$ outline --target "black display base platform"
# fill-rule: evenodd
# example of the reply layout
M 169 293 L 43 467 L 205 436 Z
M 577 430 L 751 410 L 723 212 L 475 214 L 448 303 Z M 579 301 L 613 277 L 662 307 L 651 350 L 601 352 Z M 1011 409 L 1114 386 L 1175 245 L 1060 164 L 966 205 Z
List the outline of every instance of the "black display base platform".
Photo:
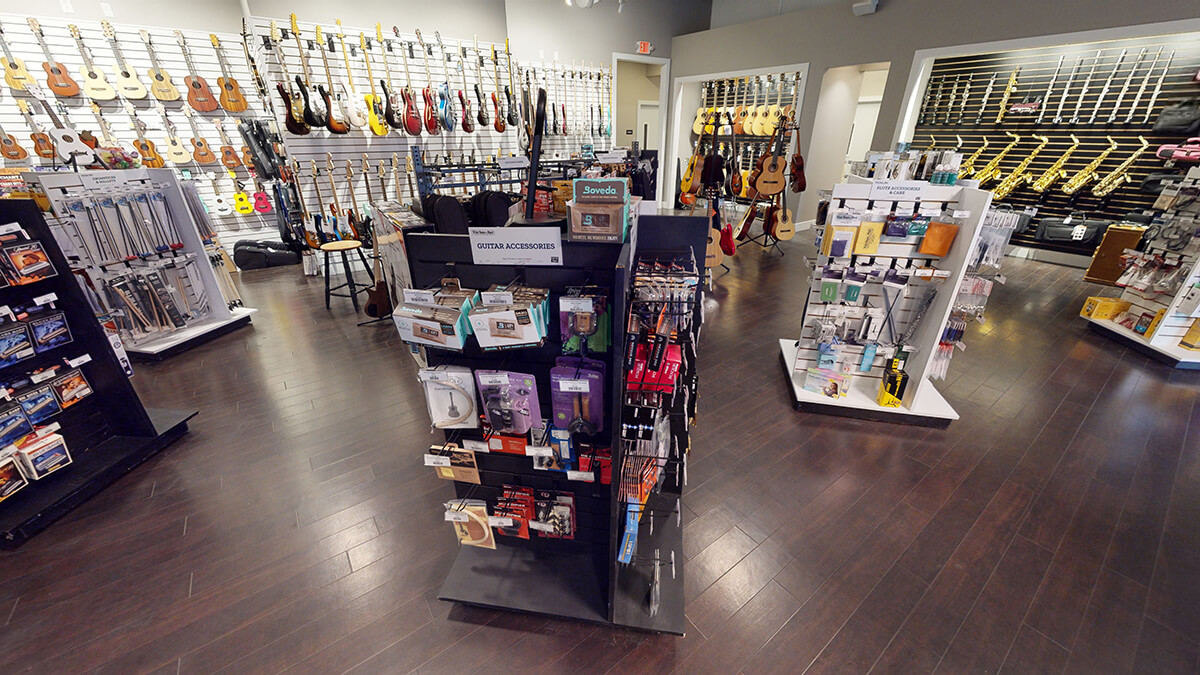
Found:
M 618 565 L 616 576 L 616 591 L 614 595 L 613 624 L 645 630 L 684 636 L 686 629 L 684 586 L 684 562 L 682 548 L 682 528 L 678 513 L 679 503 L 677 494 L 655 493 L 650 496 L 640 522 L 636 565 Z M 655 550 L 659 551 L 659 605 L 654 616 L 649 613 L 649 592 L 655 568 L 654 557 Z M 672 551 L 674 555 L 674 572 L 672 568 Z M 653 534 L 650 524 L 653 520 Z
M 494 550 L 470 546 L 462 547 L 439 593 L 439 599 L 472 605 L 608 624 L 605 593 L 595 572 L 595 562 L 588 552 L 571 553 L 538 551 L 528 548 L 501 545 Z
M 187 423 L 198 411 L 147 408 L 147 412 L 152 420 L 158 435 L 154 437 L 135 437 L 113 436 L 82 453 L 72 453 L 73 464 L 30 485 L 0 504 L 0 549 L 15 549 L 128 472 L 187 432 Z
M 222 336 L 251 323 L 251 314 L 247 312 L 235 316 L 230 319 L 210 324 L 205 324 L 196 328 L 186 328 L 180 331 L 182 338 L 177 340 L 169 335 L 166 339 L 172 341 L 169 345 L 159 350 L 152 350 L 129 345 L 125 348 L 131 361 L 138 362 L 159 362 Z

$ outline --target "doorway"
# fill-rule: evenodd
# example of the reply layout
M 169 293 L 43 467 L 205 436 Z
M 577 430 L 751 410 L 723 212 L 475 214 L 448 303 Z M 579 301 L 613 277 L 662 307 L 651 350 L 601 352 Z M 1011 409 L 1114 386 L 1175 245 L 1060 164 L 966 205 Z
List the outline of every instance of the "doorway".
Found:
M 613 61 L 613 147 L 632 148 L 633 142 L 637 143 L 640 150 L 658 153 L 665 143 L 665 129 L 662 121 L 668 105 L 667 100 L 670 77 L 669 59 L 631 54 L 615 53 Z M 658 171 L 654 181 L 655 194 L 645 196 L 646 201 L 656 200 L 661 203 L 663 192 L 661 158 L 658 156 Z
M 658 150 L 661 131 L 660 127 L 659 104 L 658 100 L 642 100 L 637 102 L 636 126 L 634 135 L 643 149 L 652 150 Z

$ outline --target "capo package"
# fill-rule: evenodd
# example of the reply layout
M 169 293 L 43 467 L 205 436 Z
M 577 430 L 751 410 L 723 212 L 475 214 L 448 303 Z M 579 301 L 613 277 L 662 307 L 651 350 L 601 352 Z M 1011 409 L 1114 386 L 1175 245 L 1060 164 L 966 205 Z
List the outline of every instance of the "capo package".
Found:
M 526 434 L 533 428 L 542 426 L 542 421 L 535 379 L 533 375 L 506 371 L 479 370 L 475 372 L 484 414 L 491 429 L 499 433 Z

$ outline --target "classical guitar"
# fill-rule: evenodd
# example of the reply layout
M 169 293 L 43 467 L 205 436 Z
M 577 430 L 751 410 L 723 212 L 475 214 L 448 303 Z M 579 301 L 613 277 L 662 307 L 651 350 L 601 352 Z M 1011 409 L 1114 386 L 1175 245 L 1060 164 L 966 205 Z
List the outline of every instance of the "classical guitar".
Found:
M 780 119 L 790 121 L 794 119 L 796 105 L 798 100 L 798 96 L 800 81 L 800 72 L 794 72 L 792 82 L 792 96 L 791 101 L 780 109 Z
M 479 106 L 476 117 L 480 127 L 486 127 L 490 122 L 490 117 L 487 108 L 487 100 L 484 94 L 482 85 L 483 55 L 479 50 L 477 36 L 474 39 L 474 47 L 476 67 L 476 81 L 473 86 Z M 466 54 L 464 50 L 464 69 L 465 67 L 465 58 Z
M 0 128 L 0 155 L 9 160 L 22 160 L 28 158 L 28 152 L 18 143 L 14 137 Z M 19 103 L 25 103 L 22 99 Z
M 103 116 L 102 111 L 98 104 L 91 102 L 90 107 L 96 120 L 101 133 L 102 146 L 108 148 L 117 148 L 124 150 L 119 141 L 112 132 L 110 126 Z
M 220 104 L 205 78 L 199 75 L 186 42 L 186 38 L 181 31 L 177 30 L 173 33 L 184 57 L 188 73 L 184 80 L 187 90 L 187 100 L 193 109 L 200 112 L 210 112 L 217 109 Z
M 703 126 L 703 132 L 711 135 L 717 132 L 720 125 L 720 120 L 723 110 L 723 101 L 726 91 L 724 81 L 714 84 L 714 104 L 711 108 L 713 114 L 709 115 L 707 122 Z
M 37 19 L 29 18 L 27 22 L 37 41 L 46 59 L 42 66 L 47 76 L 46 84 L 56 96 L 65 97 L 75 96 L 81 92 L 78 84 L 69 74 L 67 67 L 53 57 L 45 41 L 42 29 Z
M 780 104 L 785 82 L 784 75 L 780 74 L 779 84 L 776 91 L 776 97 L 775 102 L 768 107 L 766 120 L 763 124 L 762 135 L 771 134 L 779 124 L 781 117 L 781 108 Z
M 307 50 L 301 38 L 297 19 L 294 13 L 290 16 L 291 30 L 296 42 L 303 75 L 296 75 L 295 80 L 303 100 L 304 111 L 303 116 L 306 123 L 311 127 L 324 127 L 328 124 L 330 111 L 326 106 L 324 99 L 314 82 L 307 59 Z
M 770 135 L 771 131 L 766 128 L 770 120 L 770 97 L 772 85 L 774 80 L 772 75 L 767 75 L 766 80 L 765 91 L 762 103 L 756 106 L 754 119 L 751 125 L 751 133 L 754 135 Z
M 744 176 L 741 167 L 741 153 L 735 151 L 733 156 L 731 168 L 726 186 L 727 192 L 730 197 L 737 197 L 741 195 L 744 189 Z
M 152 38 L 146 30 L 139 30 L 139 34 L 146 48 L 152 66 L 147 72 L 150 83 L 150 92 L 157 100 L 166 102 L 175 101 L 181 98 L 181 94 L 173 83 L 170 74 L 160 66 L 157 55 L 152 43 Z
M 136 130 L 136 139 L 134 143 L 134 147 L 141 157 L 143 166 L 147 168 L 160 168 L 164 166 L 164 161 L 162 157 L 157 151 L 154 143 L 145 137 L 147 127 L 145 123 L 137 117 L 136 110 L 127 99 L 124 103 L 124 110 L 131 118 Z
M 750 183 L 759 196 L 774 196 L 783 190 L 786 185 L 786 178 L 787 160 L 782 156 L 784 141 L 786 134 L 780 132 L 778 125 L 772 134 L 770 143 L 771 151 L 762 155 L 758 160 L 755 168 L 750 177 Z
M 377 93 L 371 59 L 370 51 L 364 34 L 360 32 L 359 43 L 363 53 L 370 85 L 370 93 L 364 96 L 368 115 L 367 126 L 375 136 L 386 136 L 390 131 L 385 110 L 384 101 L 387 100 L 387 109 L 391 106 L 386 83 L 382 81 L 384 94 L 381 98 Z
M 426 77 L 426 85 L 422 91 L 424 103 L 423 118 L 425 129 L 429 134 L 440 134 L 440 128 L 439 115 L 430 72 L 428 64 L 428 49 L 423 40 L 420 30 L 416 28 L 416 36 L 421 49 Z
M 804 160 L 799 148 L 799 143 L 797 140 L 797 148 L 791 159 L 789 174 L 789 186 L 793 193 L 802 193 L 807 189 Z
M 350 129 L 346 115 L 346 107 L 340 93 L 336 93 L 333 83 L 332 71 L 329 65 L 327 56 L 328 46 L 323 37 L 321 25 L 316 25 L 314 29 L 316 47 L 320 52 L 326 76 L 326 85 L 317 85 L 318 91 L 328 113 L 325 126 L 332 133 L 342 135 L 349 133 Z
M 28 71 L 24 61 L 14 56 L 5 38 L 2 25 L 0 25 L 0 47 L 3 51 L 4 56 L 0 60 L 0 66 L 3 66 L 5 83 L 11 88 L 18 91 L 24 91 L 27 87 L 35 84 L 35 80 Z
M 705 260 L 705 267 L 711 269 L 720 266 L 724 263 L 725 255 L 720 244 L 721 230 L 714 226 L 710 226 L 708 230 Z M 712 214 L 715 214 L 715 210 L 710 207 L 710 220 Z
M 135 69 L 127 63 L 113 27 L 107 20 L 101 20 L 101 24 L 104 35 L 115 57 L 115 63 L 113 68 L 115 83 L 114 87 L 123 97 L 133 99 L 144 99 L 147 95 L 147 89 L 140 80 Z
M 748 78 L 742 78 L 740 88 L 735 83 L 735 99 L 737 89 L 740 89 L 741 97 L 740 102 L 733 109 L 731 120 L 731 126 L 734 134 L 737 135 L 745 134 L 744 125 L 748 112 L 745 104 L 746 100 L 746 93 L 749 87 L 748 82 Z
M 756 75 L 752 89 L 747 82 L 747 89 L 748 103 L 745 107 L 745 112 L 742 124 L 744 134 L 753 135 L 753 127 L 757 117 L 757 102 L 761 88 L 761 77 Z
M 449 74 L 452 57 L 444 45 L 440 36 L 440 31 L 435 31 L 435 37 L 443 56 L 442 68 L 444 80 L 438 91 L 438 114 L 440 123 L 444 130 L 452 131 L 457 123 L 457 116 L 454 107 L 454 103 L 449 82 Z
M 790 209 L 788 209 L 784 198 L 785 194 L 781 192 L 774 202 L 769 206 L 764 217 L 764 231 L 774 239 L 782 241 L 791 240 L 794 236 L 795 230 Z
M 219 99 L 220 106 L 230 112 L 237 113 L 245 111 L 248 107 L 248 103 L 243 95 L 239 84 L 232 76 L 218 37 L 214 34 L 210 34 L 210 41 L 215 51 L 222 75 L 218 78 L 217 83 L 220 90 Z
M 493 44 L 491 51 L 493 66 L 493 77 L 494 89 L 491 94 L 491 98 L 493 105 L 494 115 L 493 128 L 499 133 L 505 132 L 506 128 L 506 117 L 511 116 L 513 114 L 505 109 L 505 103 L 501 102 L 500 92 L 501 88 L 498 71 L 497 52 Z M 511 94 L 509 93 L 509 100 L 508 105 L 511 105 Z M 504 92 L 508 93 L 507 87 Z
M 93 156 L 93 148 L 84 142 L 77 131 L 63 123 L 54 110 L 45 99 L 38 99 L 55 127 L 47 131 L 54 143 L 56 156 L 63 162 L 71 162 L 75 155 L 81 155 L 88 158 Z
M 471 101 L 468 92 L 469 91 L 466 79 L 466 53 L 462 46 L 461 41 L 458 41 L 458 48 L 460 58 L 458 68 L 461 78 L 463 88 L 458 90 L 458 97 L 462 110 L 461 126 L 464 132 L 471 133 L 474 131 L 474 126 L 475 122 L 471 112 Z
M 181 164 L 191 161 L 193 157 L 186 149 L 182 141 L 177 134 L 176 128 L 167 115 L 165 108 L 159 101 L 155 106 L 163 121 L 166 132 L 166 142 L 162 152 L 168 160 L 175 164 Z M 206 151 L 211 158 L 211 151 Z M 197 139 L 193 138 L 193 146 Z M 202 138 L 199 143 L 204 143 Z
M 271 46 L 271 50 L 275 55 L 282 73 L 282 80 L 276 82 L 276 88 L 283 102 L 285 128 L 294 135 L 307 135 L 310 129 L 304 118 L 304 99 L 300 92 L 300 88 L 294 85 L 286 65 L 286 59 L 283 53 L 281 43 L 281 33 L 276 22 L 271 20 L 269 36 Z
M 750 230 L 757 216 L 757 204 L 751 203 L 743 214 L 737 226 L 734 228 L 732 233 L 734 238 L 739 241 L 745 240 L 749 236 Z
M 361 128 L 367 125 L 369 118 L 369 112 L 366 105 L 366 98 L 359 99 L 354 82 L 354 78 L 349 58 L 350 54 L 345 45 L 344 36 L 340 19 L 336 19 L 335 22 L 338 28 L 337 36 L 339 45 L 342 52 L 346 76 L 346 80 L 349 85 L 349 92 L 346 91 L 346 86 L 339 81 L 338 85 L 343 99 L 343 110 L 347 121 L 353 128 Z
M 35 154 L 39 157 L 49 159 L 54 158 L 56 154 L 54 144 L 50 137 L 33 117 L 26 99 L 16 99 L 16 103 L 26 122 L 31 131 L 30 138 L 33 143 Z
M 220 152 L 222 165 L 229 169 L 234 169 L 244 164 L 233 146 L 223 127 L 223 120 L 215 117 L 212 121 L 218 132 L 221 143 Z M 252 160 L 247 166 L 253 166 Z

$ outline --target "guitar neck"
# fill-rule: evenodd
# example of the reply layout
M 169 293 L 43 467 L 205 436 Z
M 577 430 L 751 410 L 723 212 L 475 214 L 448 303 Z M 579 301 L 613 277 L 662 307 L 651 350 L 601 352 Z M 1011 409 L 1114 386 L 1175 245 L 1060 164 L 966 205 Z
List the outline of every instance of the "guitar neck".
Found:
M 16 60 L 12 53 L 9 45 L 3 36 L 3 32 L 0 32 L 0 50 L 2 50 L 5 57 L 9 63 L 15 63 Z
M 59 129 L 64 129 L 66 128 L 51 106 L 44 100 L 39 101 L 47 113 L 55 127 Z
M 327 83 L 329 87 L 331 97 L 333 94 L 333 90 L 332 73 L 328 63 L 326 47 L 323 43 L 316 45 L 321 52 L 323 66 L 327 77 Z
M 349 53 L 346 48 L 344 40 L 340 34 L 339 37 L 339 42 L 343 55 L 347 81 L 348 81 L 350 90 L 352 94 L 357 94 L 355 87 L 349 60 Z
M 312 79 L 309 66 L 305 52 L 305 48 L 298 32 L 293 30 L 293 34 L 297 43 L 299 58 L 301 65 L 305 84 L 311 88 Z M 280 62 L 285 62 L 281 52 Z
M 89 50 L 84 43 L 81 36 L 75 36 L 74 39 L 77 45 L 77 47 L 85 66 L 89 70 L 94 70 L 94 63 Z
M 157 55 L 149 39 L 144 41 L 151 64 L 155 71 L 160 71 L 162 70 L 159 63 Z
M 56 62 L 47 45 L 44 39 L 42 31 L 40 29 L 34 32 L 34 35 L 45 58 L 47 63 L 52 63 Z
M 181 40 L 180 44 L 181 50 L 185 60 L 185 63 L 188 69 L 189 75 L 195 79 L 197 76 L 197 71 L 195 67 L 189 50 Z
M 228 81 L 233 80 L 230 74 L 230 71 L 226 60 L 223 54 L 222 48 L 219 46 L 214 46 L 214 50 L 216 54 L 221 72 L 224 78 Z

